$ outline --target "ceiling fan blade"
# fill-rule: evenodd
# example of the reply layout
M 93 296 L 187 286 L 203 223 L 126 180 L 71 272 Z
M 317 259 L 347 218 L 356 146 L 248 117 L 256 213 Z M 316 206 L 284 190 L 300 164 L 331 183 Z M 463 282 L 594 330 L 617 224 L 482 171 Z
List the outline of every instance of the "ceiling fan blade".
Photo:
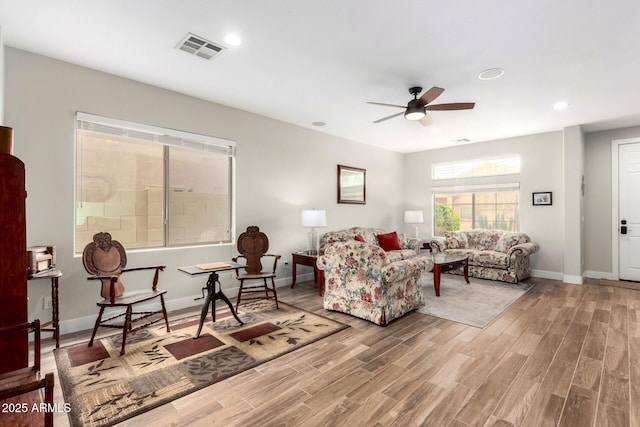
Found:
M 426 110 L 435 111 L 458 110 L 474 109 L 475 103 L 470 103 L 451 103 L 431 105 L 427 105 L 425 108 Z
M 406 104 L 405 106 L 400 105 L 383 103 L 373 102 L 365 102 L 368 104 L 378 105 L 385 106 L 395 107 L 404 108 L 402 109 L 406 108 Z
M 425 92 L 418 100 L 418 105 L 423 106 L 424 106 L 432 102 L 444 92 L 444 89 L 439 87 L 432 87 L 432 88 Z
M 428 126 L 432 124 L 433 122 L 432 118 L 427 114 L 426 114 L 424 118 L 422 118 L 419 122 L 424 126 Z
M 404 114 L 404 112 L 400 112 L 377 120 L 372 123 L 379 123 Z

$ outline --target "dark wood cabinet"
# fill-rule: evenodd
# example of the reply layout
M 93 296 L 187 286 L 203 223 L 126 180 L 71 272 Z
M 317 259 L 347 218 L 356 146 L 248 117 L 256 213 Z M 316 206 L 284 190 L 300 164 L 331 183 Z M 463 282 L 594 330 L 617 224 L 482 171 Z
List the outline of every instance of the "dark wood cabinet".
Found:
M 9 154 L 0 153 L 0 327 L 13 326 L 27 321 L 28 316 L 27 295 L 26 223 L 25 204 L 26 204 L 25 171 L 24 162 Z M 23 330 L 4 335 L 0 339 L 0 374 L 28 366 L 28 340 L 27 331 Z

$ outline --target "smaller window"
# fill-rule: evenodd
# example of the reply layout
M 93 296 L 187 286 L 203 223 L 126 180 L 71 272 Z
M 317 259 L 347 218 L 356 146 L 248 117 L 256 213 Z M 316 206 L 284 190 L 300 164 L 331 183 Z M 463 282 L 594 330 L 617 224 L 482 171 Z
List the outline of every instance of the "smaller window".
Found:
M 445 231 L 454 231 L 477 228 L 519 231 L 519 183 L 486 185 L 472 185 L 456 187 L 436 187 L 432 188 L 434 199 L 433 228 L 435 236 L 443 236 Z
M 437 163 L 432 165 L 432 179 L 437 180 L 461 178 L 468 178 L 516 174 L 520 173 L 520 155 L 505 156 L 507 157 L 479 159 L 442 163 Z

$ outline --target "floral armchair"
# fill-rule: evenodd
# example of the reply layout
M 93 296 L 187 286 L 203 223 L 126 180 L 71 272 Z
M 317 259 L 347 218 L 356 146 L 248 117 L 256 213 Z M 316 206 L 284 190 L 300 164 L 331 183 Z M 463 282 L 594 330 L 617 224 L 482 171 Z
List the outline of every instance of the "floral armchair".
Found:
M 324 271 L 325 284 L 324 299 L 324 308 L 349 314 L 370 321 L 379 325 L 384 325 L 401 316 L 424 305 L 422 289 L 418 284 L 418 279 L 423 272 L 431 269 L 433 265 L 430 257 L 419 256 L 408 259 L 391 262 L 383 249 L 376 245 L 351 240 L 343 242 L 335 242 L 324 247 L 324 254 L 317 259 L 317 267 Z

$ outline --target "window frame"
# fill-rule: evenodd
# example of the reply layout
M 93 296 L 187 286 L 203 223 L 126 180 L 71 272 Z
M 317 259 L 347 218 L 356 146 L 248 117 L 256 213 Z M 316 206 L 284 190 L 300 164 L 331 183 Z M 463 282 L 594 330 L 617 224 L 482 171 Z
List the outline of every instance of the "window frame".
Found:
M 490 177 L 518 175 L 521 173 L 521 156 L 518 154 L 509 154 L 500 156 L 484 157 L 471 159 L 432 163 L 431 168 L 431 178 L 433 181 L 452 180 L 471 180 Z M 493 173 L 483 174 L 475 174 L 467 176 L 458 176 L 436 177 L 436 169 L 449 167 L 453 170 L 457 166 L 468 166 L 470 170 L 474 170 L 474 164 L 488 162 L 497 162 L 508 159 L 518 159 L 518 170 L 515 172 Z
M 444 186 L 432 187 L 432 204 L 433 208 L 432 215 L 432 232 L 433 236 L 437 236 L 436 231 L 436 204 L 442 204 L 435 201 L 438 195 L 465 194 L 472 194 L 472 199 L 470 208 L 472 212 L 471 220 L 473 228 L 477 224 L 478 220 L 476 216 L 477 205 L 475 200 L 477 194 L 482 193 L 518 192 L 518 201 L 517 205 L 518 213 L 517 224 L 518 226 L 516 231 L 519 231 L 520 226 L 521 191 L 519 182 L 511 182 L 513 183 L 479 184 L 473 184 L 453 186 Z M 462 220 L 461 216 L 459 219 Z
M 76 111 L 74 123 L 74 212 L 73 216 L 74 224 L 73 244 L 75 256 L 81 256 L 82 252 L 77 252 L 77 232 L 76 228 L 78 209 L 77 203 L 79 199 L 78 192 L 78 131 L 91 131 L 100 134 L 130 138 L 143 142 L 154 143 L 163 147 L 163 158 L 171 146 L 189 148 L 206 152 L 223 153 L 229 157 L 229 175 L 230 233 L 228 242 L 194 242 L 187 244 L 169 244 L 168 214 L 169 210 L 169 186 L 168 165 L 167 160 L 163 161 L 163 230 L 164 238 L 163 245 L 150 247 L 128 249 L 128 252 L 139 251 L 152 251 L 182 248 L 190 248 L 208 246 L 226 246 L 235 244 L 236 234 L 236 141 L 168 128 L 132 122 Z M 102 131 L 83 127 L 92 125 L 101 126 Z

